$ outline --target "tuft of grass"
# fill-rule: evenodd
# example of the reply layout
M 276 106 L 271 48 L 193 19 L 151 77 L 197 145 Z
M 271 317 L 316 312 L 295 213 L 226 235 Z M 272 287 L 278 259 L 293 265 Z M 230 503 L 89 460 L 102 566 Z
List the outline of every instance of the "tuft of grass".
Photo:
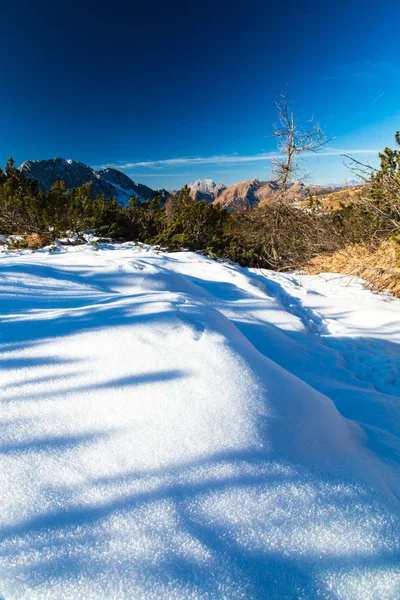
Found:
M 341 273 L 362 278 L 366 283 L 366 288 L 379 292 L 389 292 L 395 296 L 400 298 L 400 248 L 399 241 L 395 238 L 383 241 L 377 248 L 371 248 L 363 244 L 350 244 L 330 255 L 321 255 L 314 258 L 304 267 L 309 274 L 317 274 L 325 272 Z

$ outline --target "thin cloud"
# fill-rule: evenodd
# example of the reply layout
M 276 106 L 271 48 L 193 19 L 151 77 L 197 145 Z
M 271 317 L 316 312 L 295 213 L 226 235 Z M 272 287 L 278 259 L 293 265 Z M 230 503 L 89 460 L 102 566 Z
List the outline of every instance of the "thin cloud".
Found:
M 103 168 L 108 167 L 123 169 L 128 169 L 141 167 L 146 168 L 159 168 L 208 164 L 227 164 L 231 163 L 236 164 L 246 162 L 253 162 L 263 160 L 270 160 L 279 156 L 277 153 L 263 153 L 262 154 L 252 155 L 246 155 L 242 156 L 238 155 L 215 155 L 207 157 L 187 157 L 150 161 L 130 162 L 122 164 L 114 164 L 104 165 Z
M 276 153 L 261 153 L 252 155 L 215 155 L 207 157 L 185 157 L 147 161 L 130 162 L 119 164 L 110 164 L 102 165 L 101 168 L 113 168 L 122 170 L 142 168 L 151 170 L 168 169 L 178 167 L 182 167 L 202 165 L 236 165 L 244 163 L 250 163 L 268 161 L 281 157 L 283 155 Z M 362 154 L 377 154 L 379 151 L 375 149 L 332 149 L 328 148 L 318 153 L 318 156 L 339 156 L 345 154 L 359 155 Z M 315 156 L 315 154 L 310 153 L 309 156 Z

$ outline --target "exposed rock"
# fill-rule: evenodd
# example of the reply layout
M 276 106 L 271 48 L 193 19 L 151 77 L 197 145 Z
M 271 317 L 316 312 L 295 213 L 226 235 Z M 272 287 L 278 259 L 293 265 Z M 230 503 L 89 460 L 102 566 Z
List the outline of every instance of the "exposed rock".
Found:
M 108 199 L 115 197 L 120 204 L 126 205 L 131 197 L 136 197 L 142 202 L 158 195 L 165 201 L 169 194 L 166 190 L 156 191 L 142 184 L 137 184 L 126 175 L 116 169 L 108 168 L 96 172 L 90 167 L 78 161 L 57 158 L 44 160 L 26 161 L 20 166 L 20 170 L 27 176 L 38 181 L 39 187 L 43 192 L 47 192 L 56 181 L 63 181 L 68 190 L 92 182 L 92 197 L 102 194 Z
M 214 202 L 221 205 L 229 211 L 242 210 L 247 210 L 252 208 L 260 203 L 260 189 L 264 186 L 268 186 L 271 184 L 266 184 L 256 178 L 254 179 L 240 182 L 232 185 L 223 190 Z
M 214 201 L 216 204 L 220 204 L 230 212 L 248 210 L 260 205 L 264 205 L 276 198 L 279 192 L 279 185 L 273 181 L 263 182 L 256 178 L 254 179 L 237 183 L 225 188 Z M 324 186 L 306 186 L 302 181 L 296 181 L 290 187 L 288 191 L 288 196 L 294 203 L 299 204 L 305 200 L 311 194 L 319 196 L 333 190 Z
M 221 183 L 217 184 L 212 180 L 207 178 L 206 179 L 200 180 L 200 179 L 190 184 L 189 185 L 193 198 L 199 201 L 201 200 L 205 200 L 208 202 L 213 202 L 227 187 Z

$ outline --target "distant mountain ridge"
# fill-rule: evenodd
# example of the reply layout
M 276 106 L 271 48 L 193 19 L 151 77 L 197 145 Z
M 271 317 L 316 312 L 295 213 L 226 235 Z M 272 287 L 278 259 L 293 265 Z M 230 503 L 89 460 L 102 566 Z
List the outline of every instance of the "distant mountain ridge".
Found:
M 270 190 L 270 183 L 261 181 L 256 178 L 255 179 L 239 182 L 228 187 L 216 198 L 214 202 L 221 205 L 229 211 L 250 209 L 260 204 L 261 200 L 261 192 L 264 187 Z
M 274 181 L 262 181 L 256 178 L 239 182 L 227 187 L 222 184 L 217 184 L 210 179 L 198 180 L 188 185 L 195 200 L 204 200 L 220 205 L 225 208 L 230 212 L 248 210 L 267 203 L 274 199 L 279 191 L 279 187 Z M 288 193 L 290 198 L 295 202 L 301 203 L 311 194 L 317 196 L 323 196 L 340 190 L 342 186 L 330 186 L 314 185 L 306 186 L 302 181 L 296 181 L 291 185 Z
M 218 184 L 209 178 L 197 180 L 189 185 L 189 188 L 195 200 L 205 200 L 208 202 L 212 202 L 226 189 L 225 185 L 220 183 Z
M 80 162 L 69 159 L 56 158 L 31 161 L 26 161 L 20 166 L 20 170 L 29 178 L 37 180 L 39 187 L 43 192 L 47 192 L 56 181 L 63 181 L 68 189 L 74 188 L 92 182 L 92 197 L 102 194 L 108 199 L 115 197 L 120 204 L 126 205 L 131 197 L 135 197 L 142 202 L 160 195 L 164 201 L 170 194 L 165 190 L 154 190 L 145 185 L 136 183 L 128 176 L 117 169 L 107 168 L 97 171 Z
M 92 183 L 92 197 L 102 194 L 108 199 L 115 198 L 121 205 L 125 206 L 131 197 L 135 197 L 142 203 L 159 195 L 164 202 L 178 195 L 179 191 L 171 193 L 164 189 L 154 190 L 146 185 L 134 182 L 128 175 L 114 168 L 105 168 L 98 171 L 80 162 L 69 159 L 55 158 L 22 162 L 20 169 L 27 177 L 37 180 L 39 187 L 43 192 L 47 192 L 56 181 L 63 181 L 68 189 L 78 187 L 84 184 Z M 276 183 L 269 181 L 265 182 L 256 178 L 236 183 L 227 187 L 221 183 L 216 183 L 211 178 L 197 180 L 189 184 L 189 188 L 194 199 L 198 201 L 204 200 L 209 203 L 219 204 L 231 212 L 246 210 L 267 203 L 275 197 L 278 191 L 278 187 Z M 325 195 L 341 190 L 340 186 L 306 186 L 298 180 L 290 187 L 289 194 L 293 200 L 300 203 L 306 199 L 310 193 L 319 196 Z

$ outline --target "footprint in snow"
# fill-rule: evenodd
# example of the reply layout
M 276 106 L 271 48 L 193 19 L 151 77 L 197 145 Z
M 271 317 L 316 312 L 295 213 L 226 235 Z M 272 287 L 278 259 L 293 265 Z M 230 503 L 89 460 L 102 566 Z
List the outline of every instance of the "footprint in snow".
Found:
M 130 263 L 130 264 L 134 269 L 139 270 L 144 270 L 144 266 L 136 263 Z

